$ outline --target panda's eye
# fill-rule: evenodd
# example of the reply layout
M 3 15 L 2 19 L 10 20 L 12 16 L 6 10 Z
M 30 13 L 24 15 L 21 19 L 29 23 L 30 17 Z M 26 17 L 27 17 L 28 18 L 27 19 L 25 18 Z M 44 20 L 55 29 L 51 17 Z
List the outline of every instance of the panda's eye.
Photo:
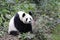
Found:
M 26 22 L 28 19 L 29 18 L 26 18 Z

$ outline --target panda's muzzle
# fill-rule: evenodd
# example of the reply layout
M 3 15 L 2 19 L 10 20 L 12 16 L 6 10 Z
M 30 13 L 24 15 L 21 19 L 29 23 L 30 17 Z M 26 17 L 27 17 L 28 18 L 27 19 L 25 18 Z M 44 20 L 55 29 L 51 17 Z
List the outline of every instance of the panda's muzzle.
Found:
M 31 23 L 31 21 L 28 22 Z

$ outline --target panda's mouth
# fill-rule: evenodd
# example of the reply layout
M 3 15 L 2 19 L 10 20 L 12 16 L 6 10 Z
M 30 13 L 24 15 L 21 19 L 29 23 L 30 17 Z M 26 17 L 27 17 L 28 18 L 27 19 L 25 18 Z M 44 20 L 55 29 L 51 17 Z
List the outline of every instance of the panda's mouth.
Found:
M 31 24 L 31 22 L 25 22 L 25 24 Z

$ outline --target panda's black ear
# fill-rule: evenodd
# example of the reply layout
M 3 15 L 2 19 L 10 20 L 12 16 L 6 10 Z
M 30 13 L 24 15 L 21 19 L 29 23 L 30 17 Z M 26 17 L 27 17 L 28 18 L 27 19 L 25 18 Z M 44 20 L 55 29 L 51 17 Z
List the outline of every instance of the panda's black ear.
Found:
M 30 11 L 29 10 L 29 15 L 33 16 L 32 15 L 32 12 Z
M 23 13 L 22 17 L 26 16 L 25 15 L 25 13 Z

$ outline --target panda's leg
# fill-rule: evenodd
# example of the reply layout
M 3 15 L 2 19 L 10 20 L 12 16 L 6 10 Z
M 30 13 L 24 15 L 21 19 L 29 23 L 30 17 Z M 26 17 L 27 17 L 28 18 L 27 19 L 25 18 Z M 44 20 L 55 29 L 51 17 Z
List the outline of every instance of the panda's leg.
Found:
M 19 33 L 18 31 L 10 31 L 10 35 L 16 36 L 20 34 Z
M 13 26 L 9 26 L 8 33 L 8 34 L 16 36 L 17 35 L 19 35 L 19 33 L 17 29 Z

